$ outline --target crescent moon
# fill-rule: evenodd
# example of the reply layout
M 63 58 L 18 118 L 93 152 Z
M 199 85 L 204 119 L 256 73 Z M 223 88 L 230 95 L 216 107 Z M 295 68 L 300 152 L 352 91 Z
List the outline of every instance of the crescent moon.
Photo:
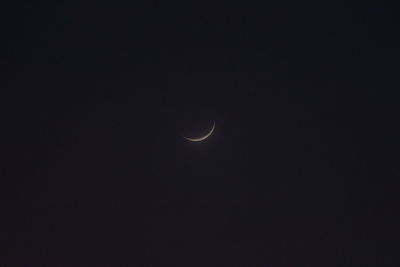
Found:
M 194 142 L 199 142 L 204 140 L 208 138 L 213 132 L 215 128 L 215 122 L 214 122 L 212 127 L 210 131 L 205 135 L 203 137 L 195 138 L 191 138 L 183 136 L 186 140 Z

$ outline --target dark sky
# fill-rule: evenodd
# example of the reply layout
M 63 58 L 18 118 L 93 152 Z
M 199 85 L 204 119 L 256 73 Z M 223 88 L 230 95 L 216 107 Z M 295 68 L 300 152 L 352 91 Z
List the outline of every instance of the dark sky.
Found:
M 35 3 L 24 1 L 2 8 L 1 94 L 0 168 L 1 251 L 5 252 L 0 261 L 5 266 L 75 267 L 138 266 L 277 266 L 399 266 L 399 160 L 400 112 L 398 92 L 399 50 L 397 7 L 383 1 L 346 2 L 336 1 L 278 1 L 249 8 L 234 2 L 219 6 L 213 2 L 204 2 L 201 8 L 155 6 L 140 9 L 132 3 L 68 2 Z M 215 133 L 204 143 L 189 143 L 181 135 L 195 136 L 208 130 L 215 120 Z

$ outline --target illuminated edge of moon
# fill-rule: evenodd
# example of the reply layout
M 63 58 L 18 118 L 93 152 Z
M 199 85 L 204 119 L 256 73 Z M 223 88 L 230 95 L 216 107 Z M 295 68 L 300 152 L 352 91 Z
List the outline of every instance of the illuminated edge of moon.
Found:
M 215 122 L 214 122 L 212 127 L 210 131 L 205 135 L 203 137 L 197 138 L 191 138 L 183 136 L 186 140 L 194 142 L 198 142 L 202 141 L 206 139 L 210 136 L 211 136 L 215 128 Z

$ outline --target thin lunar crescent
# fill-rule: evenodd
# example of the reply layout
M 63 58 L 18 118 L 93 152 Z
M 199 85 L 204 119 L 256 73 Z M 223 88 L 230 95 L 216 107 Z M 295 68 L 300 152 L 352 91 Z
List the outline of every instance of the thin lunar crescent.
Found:
M 212 127 L 210 131 L 207 134 L 202 137 L 198 138 L 193 138 L 183 137 L 187 140 L 194 142 L 199 142 L 204 140 L 208 138 L 213 133 L 215 126 L 215 122 L 214 122 Z

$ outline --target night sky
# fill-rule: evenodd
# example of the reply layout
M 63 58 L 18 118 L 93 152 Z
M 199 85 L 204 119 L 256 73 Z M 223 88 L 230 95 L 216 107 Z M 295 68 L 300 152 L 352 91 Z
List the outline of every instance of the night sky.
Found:
M 133 3 L 101 2 L 46 2 L 21 1 L 2 8 L 0 103 L 0 214 L 0 266 L 59 267 L 157 266 L 186 267 L 227 266 L 254 267 L 325 266 L 399 266 L 400 144 L 399 68 L 400 50 L 398 8 L 386 1 L 319 1 L 313 2 L 288 0 L 270 2 L 249 8 L 238 2 L 218 6 L 215 2 L 202 2 L 200 7 L 154 5 L 140 8 Z M 216 130 L 207 140 L 196 143 L 185 140 L 182 136 L 196 137 L 209 131 L 214 121 Z

